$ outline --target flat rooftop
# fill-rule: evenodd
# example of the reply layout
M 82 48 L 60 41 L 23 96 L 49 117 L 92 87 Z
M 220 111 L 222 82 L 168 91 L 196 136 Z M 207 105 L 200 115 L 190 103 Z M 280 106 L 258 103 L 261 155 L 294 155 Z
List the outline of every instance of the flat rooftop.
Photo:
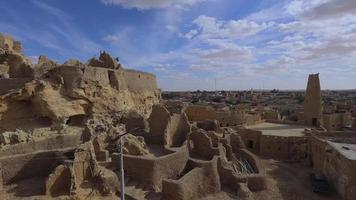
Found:
M 350 160 L 356 160 L 356 144 L 343 143 L 339 143 L 330 141 L 328 141 L 328 144 L 334 148 L 337 151 L 345 157 Z
M 263 135 L 279 136 L 290 137 L 295 137 L 302 136 L 306 135 L 303 132 L 305 128 L 310 128 L 307 126 L 299 125 L 285 124 L 269 123 L 266 122 L 262 123 L 246 127 L 249 129 L 261 131 Z

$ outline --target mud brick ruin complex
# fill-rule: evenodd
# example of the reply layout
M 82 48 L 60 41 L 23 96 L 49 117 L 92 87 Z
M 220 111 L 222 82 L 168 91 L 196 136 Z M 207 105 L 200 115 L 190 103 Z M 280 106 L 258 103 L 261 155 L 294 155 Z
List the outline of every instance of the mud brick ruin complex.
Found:
M 304 163 L 316 173 L 323 174 L 334 187 L 340 196 L 348 200 L 353 200 L 356 195 L 356 125 L 355 114 L 323 108 L 318 74 L 310 75 L 306 92 L 303 111 L 299 113 L 297 122 L 283 119 L 279 113 L 258 105 L 250 108 L 216 109 L 210 106 L 188 104 L 176 101 L 163 101 L 154 75 L 148 73 L 126 69 L 106 52 L 100 52 L 99 58 L 92 58 L 86 64 L 76 60 L 69 60 L 62 65 L 43 56 L 39 56 L 38 63 L 34 64 L 22 54 L 21 43 L 1 33 L 0 41 L 0 199 L 120 199 L 120 176 L 118 172 L 121 165 L 117 142 L 119 134 L 130 133 L 123 138 L 125 182 L 125 196 L 129 199 L 156 199 L 179 200 L 212 199 L 261 199 L 257 195 L 269 190 L 264 166 L 260 158 L 272 158 L 278 160 Z M 353 130 L 338 130 L 344 123 L 353 123 Z
M 88 196 L 102 198 L 119 196 L 120 192 L 118 170 L 120 165 L 117 143 L 117 136 L 127 131 L 131 134 L 124 137 L 124 167 L 126 179 L 126 197 L 133 199 L 195 199 L 221 192 L 222 188 L 229 187 L 234 195 L 246 197 L 253 191 L 263 190 L 265 186 L 263 172 L 256 156 L 246 149 L 238 132 L 230 128 L 221 128 L 216 121 L 204 121 L 197 123 L 191 123 L 186 114 L 184 105 L 166 102 L 160 103 L 160 95 L 154 74 L 125 69 L 118 62 L 105 52 L 101 52 L 99 58 L 92 58 L 85 64 L 73 59 L 61 64 L 50 60 L 44 56 L 40 56 L 37 64 L 33 64 L 22 53 L 20 44 L 8 36 L 0 35 L 0 143 L 1 183 L 0 190 L 1 198 L 16 199 L 40 198 L 45 199 L 64 197 L 76 199 L 83 199 Z

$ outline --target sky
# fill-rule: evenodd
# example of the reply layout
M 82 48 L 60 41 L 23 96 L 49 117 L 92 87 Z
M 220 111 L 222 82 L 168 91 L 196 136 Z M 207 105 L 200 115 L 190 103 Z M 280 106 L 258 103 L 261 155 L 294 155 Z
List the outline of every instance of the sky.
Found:
M 305 89 L 309 73 L 320 73 L 321 85 L 322 89 L 356 89 L 356 0 L 350 0 L 145 0 L 2 0 L 0 4 L 0 31 L 12 35 L 23 43 L 24 53 L 34 59 L 43 54 L 60 63 L 72 58 L 85 62 L 94 56 L 98 57 L 100 50 L 104 50 L 119 58 L 124 67 L 155 73 L 159 87 L 164 90 L 232 90 L 261 89 Z

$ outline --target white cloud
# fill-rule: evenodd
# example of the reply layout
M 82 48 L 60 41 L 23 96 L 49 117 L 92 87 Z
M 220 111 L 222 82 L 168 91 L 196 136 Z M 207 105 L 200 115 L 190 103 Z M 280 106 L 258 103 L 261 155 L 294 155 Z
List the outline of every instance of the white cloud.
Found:
M 271 24 L 263 22 L 264 23 L 259 23 L 252 21 L 242 19 L 240 20 L 231 20 L 227 21 L 217 20 L 216 18 L 203 15 L 201 15 L 192 22 L 199 27 L 200 32 L 199 34 L 201 38 L 206 39 L 219 38 L 242 39 L 248 36 L 254 35 L 268 28 Z
M 86 55 L 93 55 L 93 53 L 97 53 L 101 46 L 90 39 L 74 24 L 73 24 L 71 15 L 62 10 L 58 8 L 40 1 L 31 1 L 35 6 L 43 11 L 47 14 L 55 17 L 55 21 L 51 23 L 45 24 L 35 29 L 23 23 L 23 20 L 18 21 L 16 29 L 23 34 L 25 38 L 35 41 L 41 45 L 48 48 L 56 51 L 63 56 L 70 57 L 74 56 L 76 57 Z
M 178 28 L 172 25 L 166 25 L 165 27 L 168 31 L 173 32 L 175 32 L 177 29 Z
M 104 4 L 111 5 L 117 5 L 121 6 L 125 8 L 129 8 L 129 9 L 133 8 L 141 10 L 156 9 L 162 9 L 174 7 L 175 8 L 186 8 L 203 1 L 205 0 L 101 0 Z
M 235 48 L 230 48 L 212 49 L 208 50 L 201 53 L 201 58 L 205 59 L 206 60 L 213 60 L 221 63 L 228 62 L 245 62 L 251 60 L 253 56 L 252 55 L 251 51 L 247 48 L 239 47 Z
M 327 19 L 339 17 L 350 16 L 356 16 L 356 1 L 354 0 L 330 0 L 326 1 L 323 1 L 317 5 L 308 10 L 306 10 L 303 14 L 303 16 L 308 18 L 309 19 L 319 19 L 319 20 L 323 19 Z
M 198 34 L 198 30 L 194 29 L 191 30 L 187 33 L 183 35 L 184 38 L 191 39 L 197 35 Z
M 193 20 L 188 27 L 185 22 L 179 20 L 173 15 L 167 22 L 157 25 L 157 27 L 164 27 L 166 32 L 177 33 L 181 32 L 179 36 L 186 39 L 180 47 L 170 52 L 162 52 L 156 49 L 142 56 L 135 56 L 128 66 L 153 66 L 154 71 L 158 73 L 159 81 L 169 85 L 174 78 L 174 88 L 185 87 L 189 88 L 210 87 L 202 82 L 194 82 L 193 79 L 204 79 L 199 75 L 204 73 L 204 78 L 210 79 L 222 76 L 221 84 L 230 87 L 235 87 L 227 82 L 225 78 L 230 76 L 243 81 L 239 83 L 248 87 L 261 85 L 261 81 L 271 82 L 271 87 L 283 87 L 304 88 L 304 82 L 295 83 L 291 81 L 282 86 L 283 81 L 290 81 L 283 77 L 291 77 L 290 80 L 303 81 L 307 73 L 318 73 L 327 74 L 354 70 L 356 61 L 356 19 L 354 15 L 352 2 L 344 0 L 296 0 L 282 2 L 239 19 L 219 19 L 211 16 L 201 15 Z M 119 44 L 126 41 L 114 34 L 106 36 L 104 40 Z M 184 28 L 190 28 L 182 33 L 181 27 L 184 22 Z M 341 5 L 331 8 L 332 3 L 340 3 Z M 251 84 L 252 78 L 260 80 Z M 182 15 L 185 10 L 180 10 Z M 137 9 L 149 9 L 141 7 Z

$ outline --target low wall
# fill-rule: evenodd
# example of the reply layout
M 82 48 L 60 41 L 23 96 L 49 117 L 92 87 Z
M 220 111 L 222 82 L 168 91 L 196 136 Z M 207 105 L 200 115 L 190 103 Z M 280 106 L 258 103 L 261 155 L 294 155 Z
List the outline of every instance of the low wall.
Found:
M 265 122 L 270 123 L 283 124 L 298 125 L 304 125 L 302 122 L 298 121 L 292 121 L 280 120 L 276 120 L 269 119 L 265 120 Z
M 173 151 L 169 154 L 161 157 L 155 158 L 149 158 L 141 156 L 124 155 L 124 169 L 126 174 L 130 177 L 141 182 L 155 190 L 160 190 L 162 187 L 162 180 L 169 178 L 175 178 L 179 176 L 183 171 L 186 164 L 188 160 L 188 151 L 186 147 L 181 147 L 177 152 L 173 152 Z M 114 153 L 112 159 L 115 166 L 119 166 L 119 155 Z
M 246 148 L 255 153 L 258 154 L 260 153 L 260 141 L 262 133 L 263 132 L 249 129 L 236 129 L 237 133 L 240 134 L 241 137 L 246 147 Z
M 260 155 L 265 157 L 278 159 L 283 160 L 289 160 L 300 161 L 306 159 L 307 155 L 307 143 L 308 145 L 307 137 L 288 137 L 278 136 L 262 135 L 260 141 Z
M 49 175 L 54 169 L 56 167 L 67 159 L 68 155 L 70 156 L 74 150 L 73 148 L 66 148 L 66 149 L 47 151 L 40 151 L 31 153 L 14 155 L 6 156 L 0 158 L 0 162 L 2 165 L 3 173 L 3 177 L 4 183 L 9 184 L 17 181 L 34 177 L 44 177 Z
M 28 78 L 17 78 L 1 79 L 0 77 L 0 95 L 3 95 L 9 92 L 10 90 L 15 89 L 19 89 L 23 87 L 24 87 L 25 83 L 26 83 L 32 80 Z
M 217 165 L 217 156 L 212 161 L 200 163 L 197 162 L 192 165 L 201 165 L 201 167 L 196 167 L 191 170 L 187 173 L 181 178 L 177 180 L 163 180 L 163 188 L 162 192 L 165 199 L 174 200 L 195 200 L 205 196 L 209 194 L 220 192 L 221 187 Z
M 356 137 L 356 131 L 314 131 L 313 130 L 312 135 L 317 136 L 334 137 L 347 138 Z
M 77 134 L 79 135 L 62 135 L 54 136 L 46 138 L 36 141 L 30 141 L 25 143 L 21 143 L 7 146 L 4 146 L 0 151 L 0 158 L 6 156 L 12 156 L 18 154 L 23 154 L 30 153 L 38 151 L 43 151 L 56 149 L 73 148 L 80 144 L 81 142 L 81 134 Z
M 241 149 L 237 152 L 250 163 L 253 168 L 255 172 L 254 174 L 247 174 L 240 177 L 238 178 L 246 178 L 248 187 L 252 191 L 258 191 L 263 190 L 267 188 L 266 183 L 265 176 L 265 172 L 262 164 L 261 163 L 259 158 L 252 153 L 245 149 Z

